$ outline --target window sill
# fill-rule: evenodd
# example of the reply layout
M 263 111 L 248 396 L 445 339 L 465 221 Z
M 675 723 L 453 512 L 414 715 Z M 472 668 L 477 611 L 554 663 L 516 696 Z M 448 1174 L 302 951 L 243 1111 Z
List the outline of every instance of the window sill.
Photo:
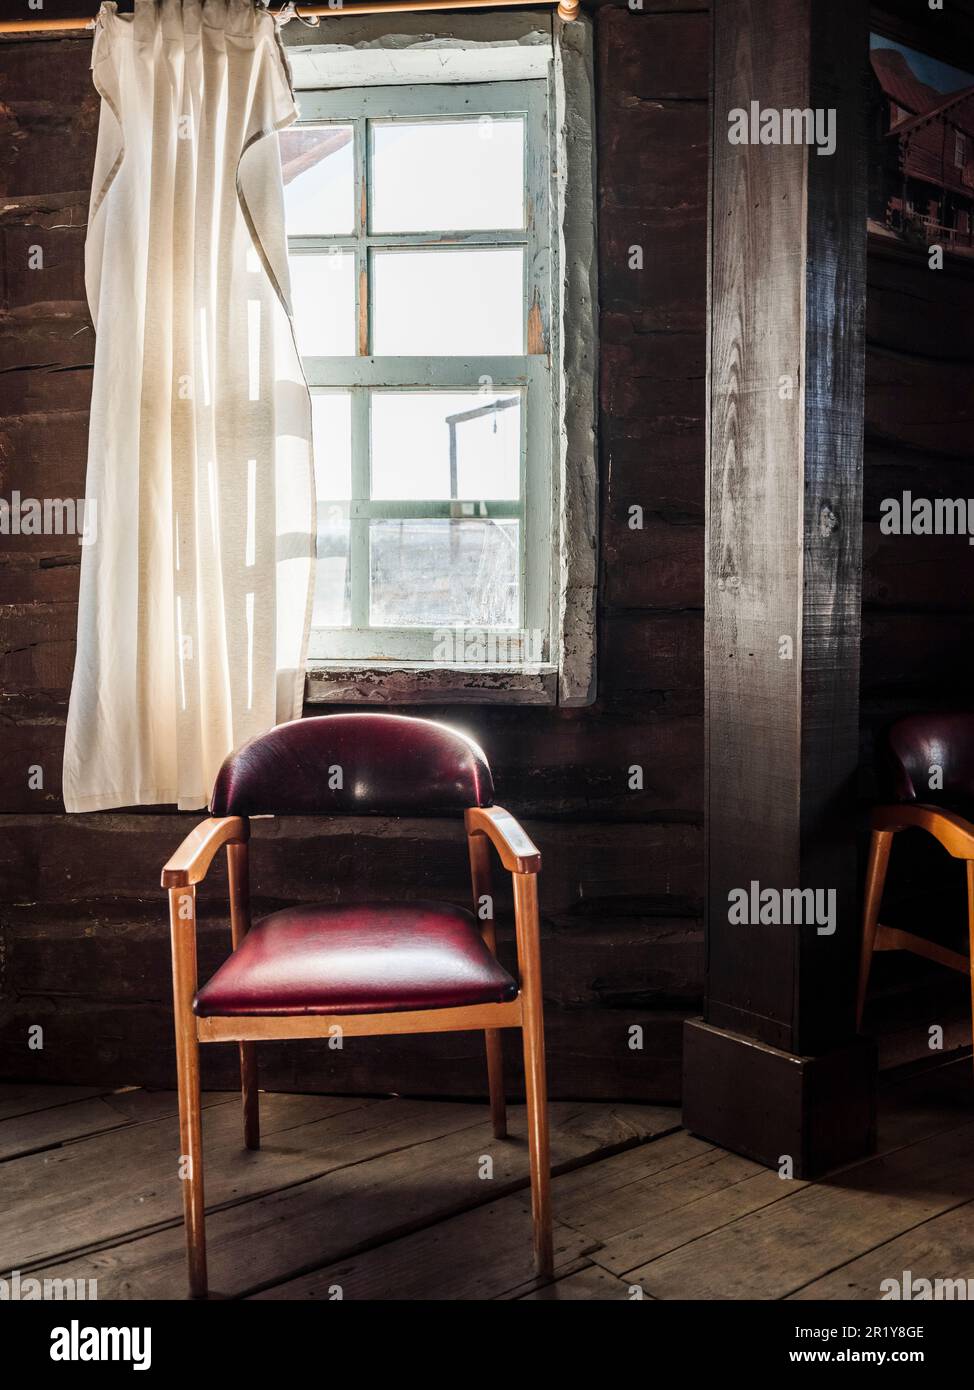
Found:
M 309 661 L 307 666 L 305 704 L 361 704 L 384 705 L 451 704 L 508 704 L 553 705 L 557 703 L 557 669 L 549 664 L 518 667 L 473 664 L 450 666 L 434 663 L 371 663 Z

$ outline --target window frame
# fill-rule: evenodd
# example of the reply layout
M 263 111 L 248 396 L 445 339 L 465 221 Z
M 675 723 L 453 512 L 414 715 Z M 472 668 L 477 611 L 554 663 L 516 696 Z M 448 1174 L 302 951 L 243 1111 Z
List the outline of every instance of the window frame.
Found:
M 506 666 L 551 665 L 556 616 L 558 474 L 553 466 L 559 410 L 559 375 L 551 367 L 560 334 L 552 313 L 559 247 L 552 214 L 552 157 L 548 85 L 543 77 L 522 80 L 301 90 L 299 126 L 350 124 L 354 131 L 354 225 L 351 234 L 289 237 L 289 257 L 341 249 L 354 254 L 356 356 L 302 358 L 311 391 L 352 390 L 353 501 L 349 504 L 352 626 L 311 628 L 308 657 L 312 662 L 382 664 L 407 662 L 443 664 L 443 627 L 385 628 L 368 626 L 369 519 L 400 516 L 520 517 L 520 611 L 516 628 L 461 627 L 453 646 L 456 664 L 464 664 L 464 643 L 479 638 L 503 655 Z M 461 116 L 525 116 L 526 226 L 521 230 L 373 233 L 368 224 L 370 161 L 369 121 L 403 117 L 446 121 Z M 366 500 L 369 469 L 369 390 L 445 389 L 480 392 L 487 377 L 492 397 L 517 389 L 521 397 L 521 497 L 518 503 L 488 499 L 392 502 Z M 378 357 L 372 354 L 373 282 L 370 265 L 374 250 L 428 246 L 471 247 L 524 246 L 524 354 L 508 357 Z

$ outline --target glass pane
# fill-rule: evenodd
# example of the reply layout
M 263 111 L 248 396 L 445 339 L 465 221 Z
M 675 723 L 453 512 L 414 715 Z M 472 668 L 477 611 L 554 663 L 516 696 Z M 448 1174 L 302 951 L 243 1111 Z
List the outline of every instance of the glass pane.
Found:
M 350 234 L 354 228 L 354 189 L 353 126 L 330 125 L 318 127 L 296 126 L 281 132 L 279 137 L 283 172 L 287 234 L 292 235 Z
M 370 621 L 373 626 L 440 627 L 459 623 L 481 627 L 515 627 L 519 618 L 519 522 L 515 520 L 492 521 L 468 520 L 411 519 L 370 522 Z
M 355 336 L 355 279 L 354 256 L 349 252 L 333 251 L 321 254 L 292 254 L 289 261 L 293 307 L 298 348 L 302 355 L 321 356 L 354 355 L 356 349 Z
M 313 390 L 311 395 L 316 489 L 318 500 L 351 500 L 352 465 L 351 422 L 351 393 L 346 391 L 324 391 Z
M 348 501 L 351 497 L 352 464 L 351 393 L 347 391 L 313 391 L 311 395 L 317 507 L 317 560 L 312 624 L 316 626 L 350 626 L 350 586 Z
M 371 230 L 378 233 L 435 230 L 516 229 L 524 226 L 524 118 L 485 116 L 456 120 L 372 122 L 372 181 Z
M 373 392 L 371 399 L 371 496 L 377 500 L 516 499 L 519 495 L 520 455 L 520 398 L 518 392 L 452 392 Z
M 350 608 L 349 522 L 340 504 L 319 501 L 318 513 L 317 559 L 312 621 L 313 627 L 330 627 L 349 626 L 351 621 Z
M 468 250 L 375 251 L 373 261 L 373 351 L 379 355 L 520 355 L 524 352 L 523 303 L 523 247 Z

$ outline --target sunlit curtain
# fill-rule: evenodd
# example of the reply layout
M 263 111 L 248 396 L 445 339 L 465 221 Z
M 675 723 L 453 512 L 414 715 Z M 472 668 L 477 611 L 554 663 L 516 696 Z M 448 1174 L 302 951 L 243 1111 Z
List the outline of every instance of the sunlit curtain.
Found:
M 314 502 L 310 402 L 291 328 L 278 132 L 297 115 L 273 16 L 245 0 L 135 0 L 134 17 L 103 4 L 95 33 L 92 69 L 102 103 L 86 252 L 86 281 L 96 340 L 89 446 L 86 519 L 95 510 L 94 542 L 83 550 L 77 656 L 67 726 L 63 796 L 68 811 L 171 802 L 186 810 L 203 806 L 224 755 L 251 736 L 300 713 L 314 564 Z

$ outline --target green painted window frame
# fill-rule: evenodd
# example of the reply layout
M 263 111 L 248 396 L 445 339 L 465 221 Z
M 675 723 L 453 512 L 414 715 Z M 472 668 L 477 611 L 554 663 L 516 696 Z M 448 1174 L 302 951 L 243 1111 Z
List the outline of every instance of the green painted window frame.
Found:
M 384 628 L 368 626 L 368 520 L 377 517 L 439 516 L 516 517 L 520 520 L 520 625 L 514 629 L 468 629 L 460 640 L 482 640 L 510 666 L 550 664 L 555 623 L 556 509 L 554 457 L 558 382 L 552 363 L 559 339 L 559 325 L 551 322 L 557 251 L 552 218 L 554 172 L 548 82 L 534 78 L 516 81 L 439 85 L 432 83 L 298 92 L 301 125 L 337 123 L 354 126 L 355 228 L 350 235 L 289 237 L 291 256 L 342 248 L 355 254 L 356 326 L 364 321 L 366 337 L 358 341 L 359 353 L 352 357 L 304 357 L 304 368 L 312 391 L 352 390 L 352 501 L 349 505 L 352 626 L 312 628 L 308 653 L 309 661 L 374 663 L 407 662 L 443 664 L 443 628 Z M 520 230 L 376 234 L 369 232 L 367 205 L 369 193 L 368 122 L 372 119 L 523 115 L 525 122 L 526 227 Z M 369 501 L 369 389 L 449 388 L 480 392 L 487 378 L 492 394 L 515 389 L 521 394 L 521 488 L 517 503 L 463 498 L 455 502 Z M 371 355 L 371 251 L 376 248 L 432 245 L 467 247 L 525 246 L 524 353 L 513 357 L 379 357 Z

